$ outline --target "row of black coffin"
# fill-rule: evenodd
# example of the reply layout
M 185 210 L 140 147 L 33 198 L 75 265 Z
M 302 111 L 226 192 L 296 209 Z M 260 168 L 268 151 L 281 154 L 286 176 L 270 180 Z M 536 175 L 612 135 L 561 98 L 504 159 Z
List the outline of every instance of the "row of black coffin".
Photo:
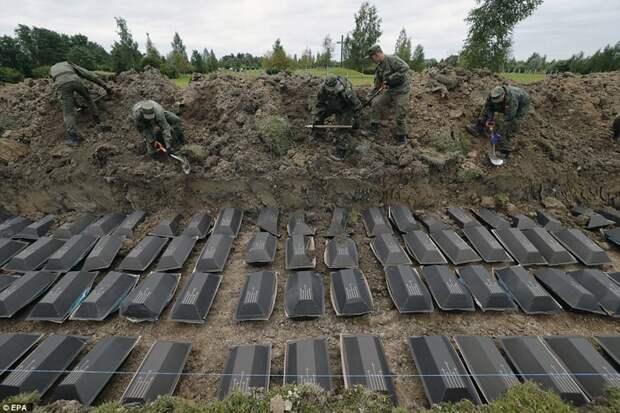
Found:
M 512 262 L 512 255 L 520 265 L 565 265 L 577 263 L 575 259 L 561 244 L 568 246 L 587 265 L 600 265 L 610 262 L 606 253 L 578 229 L 568 229 L 551 233 L 542 228 L 493 230 L 497 239 L 481 225 L 464 228 L 464 233 L 479 253 L 475 251 L 454 230 L 446 229 L 429 234 L 417 230 L 403 235 L 407 250 L 421 265 L 446 264 L 445 254 L 454 265 L 479 262 L 483 259 L 489 263 Z M 65 241 L 50 237 L 42 237 L 31 245 L 12 239 L 0 239 L 0 266 L 5 262 L 4 270 L 24 272 L 35 270 L 43 266 L 44 271 L 68 272 L 85 259 L 82 269 L 89 271 L 109 268 L 121 247 L 122 239 L 114 235 L 101 237 L 85 234 L 78 234 Z M 195 272 L 222 272 L 235 237 L 215 232 L 209 237 L 197 262 Z M 121 262 L 117 269 L 127 271 L 143 271 L 150 266 L 169 242 L 169 238 L 157 236 L 147 236 L 135 246 Z M 357 268 L 359 258 L 355 242 L 346 236 L 327 240 L 324 256 L 325 263 L 329 269 Z M 316 259 L 312 253 L 315 249 L 313 236 L 292 235 L 286 242 L 286 270 L 312 269 L 316 267 Z M 371 240 L 371 247 L 382 266 L 408 265 L 413 263 L 393 234 L 380 234 Z M 198 240 L 196 236 L 180 236 L 172 239 L 156 266 L 155 271 L 168 271 L 182 268 Z M 264 264 L 274 262 L 277 246 L 277 238 L 268 232 L 259 232 L 252 237 L 246 248 L 246 262 L 253 264 Z M 506 253 L 502 243 L 511 254 Z
M 483 209 L 478 212 L 492 228 L 492 233 L 459 208 L 450 208 L 451 215 L 463 226 L 463 233 L 474 248 L 470 247 L 460 236 L 431 213 L 424 216 L 430 235 L 418 229 L 418 225 L 407 207 L 389 207 L 390 219 L 399 230 L 410 230 L 402 235 L 408 251 L 420 265 L 447 264 L 446 255 L 454 265 L 484 261 L 488 263 L 517 261 L 520 265 L 564 265 L 576 263 L 575 255 L 586 265 L 595 266 L 611 263 L 607 253 L 578 229 L 565 229 L 557 225 L 546 225 L 551 231 L 536 224 L 523 224 L 528 217 L 523 217 L 518 223 L 520 228 L 513 228 L 493 211 Z M 122 243 L 118 236 L 104 236 L 98 241 L 98 236 L 114 229 L 124 214 L 109 214 L 89 232 L 93 225 L 86 227 L 83 234 L 76 234 L 67 241 L 52 237 L 42 237 L 32 245 L 19 241 L 7 239 L 0 240 L 0 264 L 8 271 L 33 271 L 47 262 L 45 270 L 64 272 L 71 270 L 90 252 L 82 268 L 87 271 L 109 268 Z M 195 271 L 208 272 L 220 272 L 225 264 L 234 238 L 238 233 L 243 216 L 240 210 L 226 208 L 218 215 L 212 237 L 208 240 Z M 392 233 L 392 229 L 379 208 L 371 208 L 362 214 L 364 224 L 369 235 L 375 237 L 371 243 L 372 249 L 383 266 L 412 264 L 410 260 Z M 119 266 L 120 270 L 143 271 L 154 261 L 168 242 L 168 238 L 177 234 L 180 215 L 162 222 L 128 254 Z M 315 267 L 313 231 L 304 221 L 303 215 L 294 214 L 289 221 L 288 230 L 291 236 L 286 243 L 286 270 L 310 269 Z M 196 243 L 196 238 L 204 238 L 210 229 L 211 219 L 207 214 L 196 214 L 182 237 L 175 237 L 164 253 L 156 269 L 160 271 L 180 269 Z M 357 250 L 353 239 L 339 237 L 328 241 L 325 252 L 325 262 L 330 269 L 357 267 Z M 246 262 L 253 264 L 273 262 L 278 240 L 269 232 L 259 232 L 249 242 L 246 251 Z M 346 210 L 336 208 L 328 234 L 346 234 Z M 277 229 L 278 209 L 264 207 L 259 217 L 260 226 Z M 134 225 L 144 213 L 137 212 L 124 219 Z M 115 230 L 114 235 L 125 235 L 128 224 L 123 223 Z
M 456 351 L 447 336 L 417 336 L 407 340 L 418 374 L 401 375 L 403 379 L 417 377 L 422 381 L 429 403 L 452 402 L 468 399 L 476 404 L 494 401 L 521 380 L 531 380 L 576 405 L 581 405 L 604 394 L 607 388 L 620 386 L 620 376 L 616 369 L 620 362 L 620 337 L 596 337 L 607 357 L 602 356 L 589 341 L 581 337 L 499 337 L 500 351 L 491 337 L 455 336 Z M 160 395 L 172 394 L 181 376 L 211 376 L 207 373 L 182 373 L 191 349 L 191 342 L 158 341 L 153 344 L 136 372 L 124 372 L 119 369 L 138 341 L 138 337 L 107 337 L 100 340 L 71 370 L 67 370 L 87 344 L 88 338 L 77 336 L 51 335 L 41 342 L 41 334 L 0 334 L 0 374 L 7 373 L 0 384 L 0 398 L 35 391 L 43 396 L 64 373 L 68 373 L 56 386 L 51 399 L 77 400 L 86 405 L 92 404 L 111 378 L 117 374 L 134 374 L 121 399 L 125 403 L 141 403 L 153 401 Z M 364 335 L 341 335 L 340 342 L 344 384 L 346 388 L 358 385 L 389 394 L 396 405 L 394 379 L 400 376 L 391 372 L 379 337 Z M 248 393 L 253 389 L 268 389 L 271 376 L 271 344 L 236 346 L 232 348 L 220 379 L 218 395 L 220 399 L 234 391 Z M 328 391 L 333 389 L 333 382 L 326 338 L 290 340 L 286 344 L 283 384 L 312 384 Z M 39 341 L 40 343 L 30 354 L 26 355 Z
M 434 310 L 433 299 L 440 309 L 446 311 L 474 311 L 477 306 L 484 311 L 515 311 L 518 307 L 527 314 L 553 314 L 562 310 L 562 305 L 574 311 L 620 317 L 620 273 L 607 274 L 594 268 L 567 272 L 556 269 L 542 269 L 534 272 L 534 278 L 521 266 L 494 268 L 495 277 L 482 265 L 471 265 L 457 268 L 458 278 L 448 266 L 423 266 L 424 283 L 416 270 L 410 266 L 385 267 L 385 274 L 388 290 L 397 309 L 402 313 L 428 313 Z M 180 277 L 178 273 L 153 272 L 138 285 L 139 276 L 120 272 L 109 272 L 91 292 L 97 273 L 87 272 L 70 272 L 60 278 L 56 273 L 42 271 L 26 273 L 20 277 L 0 276 L 0 287 L 5 288 L 0 293 L 0 317 L 12 317 L 47 291 L 31 310 L 28 319 L 61 323 L 67 319 L 101 321 L 120 308 L 120 315 L 134 322 L 156 321 L 174 296 Z M 330 297 L 336 316 L 353 316 L 371 313 L 374 308 L 371 292 L 364 274 L 358 269 L 347 269 L 330 273 Z M 308 318 L 321 317 L 325 312 L 323 279 L 320 274 L 310 271 L 299 271 L 288 275 L 284 295 L 285 314 L 290 318 Z M 222 275 L 209 273 L 193 273 L 172 307 L 170 319 L 177 322 L 204 323 L 219 287 Z M 253 321 L 269 319 L 275 304 L 277 292 L 277 272 L 262 271 L 247 275 L 235 314 L 236 321 Z

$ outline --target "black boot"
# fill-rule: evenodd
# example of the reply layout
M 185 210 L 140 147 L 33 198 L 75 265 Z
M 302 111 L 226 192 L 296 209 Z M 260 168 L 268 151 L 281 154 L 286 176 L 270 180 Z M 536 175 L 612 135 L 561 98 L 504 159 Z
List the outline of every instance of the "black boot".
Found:
M 370 126 L 369 130 L 369 134 L 371 137 L 375 137 L 378 134 L 379 130 L 379 123 L 371 123 Z
M 396 141 L 397 145 L 406 145 L 407 143 L 407 139 L 408 139 L 407 135 L 396 135 Z
M 67 145 L 72 146 L 78 146 L 80 142 L 80 140 L 76 132 L 69 132 L 68 135 L 66 142 Z
M 337 162 L 339 162 L 343 161 L 346 157 L 346 152 L 344 149 L 340 148 L 336 148 L 334 152 L 329 156 L 330 158 L 331 159 Z

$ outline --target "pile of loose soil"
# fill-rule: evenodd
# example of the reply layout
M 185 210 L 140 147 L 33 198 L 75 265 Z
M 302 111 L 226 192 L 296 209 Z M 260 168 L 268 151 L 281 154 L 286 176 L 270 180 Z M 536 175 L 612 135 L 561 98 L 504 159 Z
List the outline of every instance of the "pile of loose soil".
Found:
M 419 207 L 442 205 L 448 198 L 454 203 L 476 203 L 481 196 L 505 193 L 514 201 L 539 200 L 551 194 L 569 203 L 580 201 L 592 204 L 620 205 L 620 145 L 611 141 L 610 124 L 620 105 L 620 73 L 554 76 L 525 87 L 533 102 L 518 139 L 518 151 L 503 168 L 492 168 L 486 157 L 488 142 L 468 136 L 463 129 L 477 114 L 489 88 L 506 81 L 486 71 L 441 68 L 422 74 L 413 73 L 409 120 L 410 142 L 406 147 L 396 146 L 389 130 L 393 120 L 388 117 L 378 138 L 370 141 L 363 129 L 352 136 L 357 148 L 349 161 L 340 164 L 328 159 L 334 136 L 330 131 L 316 142 L 309 141 L 308 125 L 321 79 L 307 75 L 266 75 L 253 79 L 227 75 L 197 76 L 186 89 L 179 89 L 156 70 L 120 73 L 112 83 L 113 94 L 99 101 L 105 122 L 95 126 L 86 109 L 79 113 L 79 130 L 86 141 L 76 150 L 65 146 L 61 111 L 50 80 L 33 80 L 0 87 L 0 177 L 4 182 L 2 204 L 10 209 L 47 211 L 88 210 L 143 208 L 153 211 L 166 207 L 191 208 L 201 202 L 247 206 L 271 205 L 291 208 L 376 203 L 397 200 Z M 144 145 L 129 119 L 132 105 L 140 99 L 154 99 L 182 116 L 187 143 L 180 151 L 192 160 L 192 175 L 184 176 L 174 161 L 151 161 L 144 153 Z M 359 95 L 365 95 L 369 88 L 358 88 Z M 368 113 L 364 114 L 363 127 L 368 125 Z

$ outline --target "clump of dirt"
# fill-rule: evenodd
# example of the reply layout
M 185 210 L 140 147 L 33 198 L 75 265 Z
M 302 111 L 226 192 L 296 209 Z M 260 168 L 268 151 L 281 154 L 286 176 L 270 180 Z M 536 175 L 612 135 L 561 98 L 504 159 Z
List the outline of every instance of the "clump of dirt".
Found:
M 28 80 L 20 84 L 0 86 L 0 177 L 3 181 L 3 206 L 18 211 L 123 210 L 140 207 L 152 211 L 167 208 L 191 209 L 197 205 L 233 204 L 243 206 L 274 205 L 291 208 L 364 204 L 403 201 L 417 207 L 442 204 L 447 198 L 453 203 L 475 203 L 482 197 L 507 192 L 514 201 L 539 200 L 550 194 L 567 202 L 620 205 L 620 149 L 610 136 L 611 122 L 620 105 L 620 73 L 554 76 L 524 87 L 531 96 L 531 110 L 518 137 L 518 150 L 501 169 L 492 167 L 487 161 L 488 142 L 467 136 L 463 129 L 477 114 L 489 89 L 505 81 L 489 72 L 444 68 L 421 74 L 413 73 L 409 122 L 410 144 L 396 147 L 389 128 L 394 120 L 388 117 L 377 139 L 371 141 L 363 131 L 368 122 L 366 113 L 361 130 L 351 136 L 357 149 L 346 163 L 338 163 L 328 159 L 335 135 L 329 131 L 318 142 L 309 140 L 308 125 L 321 79 L 307 75 L 266 75 L 253 79 L 221 74 L 195 77 L 186 89 L 179 89 L 157 70 L 121 73 L 111 82 L 113 94 L 99 101 L 104 122 L 95 126 L 86 109 L 79 113 L 79 130 L 85 141 L 76 149 L 65 147 L 61 112 L 50 79 Z M 178 150 L 192 161 L 192 175 L 184 176 L 173 160 L 151 161 L 145 154 L 144 144 L 129 120 L 132 105 L 140 99 L 154 99 L 183 118 L 187 146 Z M 358 88 L 359 95 L 366 95 L 368 88 Z

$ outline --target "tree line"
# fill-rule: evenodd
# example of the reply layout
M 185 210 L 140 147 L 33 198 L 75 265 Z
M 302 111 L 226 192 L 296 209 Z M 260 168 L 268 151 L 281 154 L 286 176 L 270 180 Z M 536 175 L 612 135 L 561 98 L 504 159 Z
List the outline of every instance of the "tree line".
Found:
M 276 39 L 270 50 L 260 57 L 247 53 L 228 54 L 218 59 L 212 49 L 194 50 L 189 54 L 179 34 L 175 32 L 171 44 L 171 51 L 164 56 L 155 48 L 147 32 L 144 54 L 140 50 L 124 18 L 116 18 L 118 36 L 109 52 L 83 34 L 67 35 L 43 28 L 18 25 L 13 36 L 0 36 L 0 82 L 19 82 L 25 77 L 47 77 L 50 65 L 63 60 L 68 60 L 88 69 L 119 72 L 127 70 L 142 70 L 148 66 L 156 68 L 171 78 L 191 72 L 209 73 L 221 68 L 237 71 L 263 68 L 267 73 L 276 73 L 283 70 L 305 69 L 338 65 L 365 73 L 371 72 L 374 68 L 367 57 L 367 49 L 379 41 L 382 34 L 382 20 L 376 7 L 365 0 L 354 15 L 353 27 L 345 36 L 341 45 L 342 61 L 334 55 L 335 45 L 329 33 L 324 38 L 318 51 L 307 48 L 299 54 L 288 55 L 280 39 Z M 607 46 L 588 57 L 582 51 L 568 59 L 548 61 L 546 57 L 535 53 L 523 62 L 512 57 L 513 28 L 533 13 L 544 0 L 476 0 L 476 5 L 467 15 L 468 32 L 461 51 L 442 60 L 443 64 L 475 68 L 486 68 L 494 71 L 555 73 L 568 71 L 583 74 L 594 72 L 620 70 L 620 42 Z M 396 54 L 408 63 L 413 70 L 421 71 L 438 63 L 435 59 L 425 59 L 423 45 L 414 45 L 406 30 L 402 28 L 393 49 L 386 47 L 384 52 Z

